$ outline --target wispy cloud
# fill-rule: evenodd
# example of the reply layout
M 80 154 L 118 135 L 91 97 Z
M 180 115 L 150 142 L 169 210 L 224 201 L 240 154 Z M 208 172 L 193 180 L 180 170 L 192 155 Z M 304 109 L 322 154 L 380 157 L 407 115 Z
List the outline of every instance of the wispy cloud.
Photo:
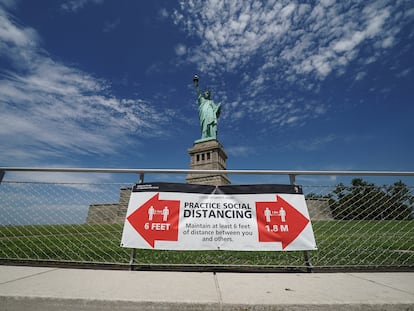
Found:
M 185 45 L 183 44 L 177 44 L 175 48 L 175 53 L 179 56 L 185 55 L 187 53 L 187 49 Z
M 318 137 L 316 137 L 310 140 L 302 140 L 291 142 L 288 144 L 280 148 L 280 150 L 285 151 L 304 151 L 309 152 L 314 151 L 318 151 L 322 149 L 326 149 L 328 145 L 338 140 L 342 140 L 342 138 L 338 138 L 337 136 L 332 134 L 327 134 L 329 135 Z
M 0 0 L 0 5 L 2 5 L 7 8 L 14 8 L 16 5 L 18 0 Z
M 246 115 L 258 116 L 256 118 L 271 118 L 276 126 L 299 125 L 308 119 L 325 113 L 328 107 L 322 103 L 310 106 L 305 106 L 310 97 L 299 93 L 317 94 L 321 83 L 333 75 L 342 75 L 357 58 L 361 66 L 377 61 L 386 51 L 397 44 L 399 32 L 413 20 L 413 2 L 408 0 L 390 1 L 380 1 L 372 0 L 360 2 L 333 0 L 313 1 L 309 3 L 299 3 L 291 1 L 233 1 L 195 0 L 181 2 L 181 6 L 173 14 L 175 23 L 180 26 L 187 35 L 199 39 L 200 44 L 188 57 L 188 61 L 197 64 L 200 70 L 214 77 L 220 77 L 226 74 L 235 74 L 241 76 L 240 83 L 246 92 L 242 95 L 245 102 L 250 100 L 254 104 L 243 106 Z M 280 90 L 281 95 L 278 99 L 266 97 L 267 90 Z M 300 91 L 296 94 L 286 94 L 283 90 L 293 86 Z M 355 80 L 364 78 L 362 72 Z
M 2 147 L 0 160 L 6 163 L 40 159 L 46 155 L 59 157 L 68 152 L 74 152 L 78 154 L 109 154 L 117 152 L 118 148 L 131 142 L 131 136 L 151 137 L 163 134 L 163 129 L 157 125 L 166 120 L 146 100 L 118 98 L 110 94 L 110 89 L 106 82 L 76 68 L 53 60 L 41 47 L 38 34 L 34 29 L 16 24 L 8 13 L 0 9 L 0 55 L 9 60 L 10 69 L 0 72 L 0 140 Z
M 167 9 L 165 8 L 161 8 L 158 12 L 158 18 L 163 20 L 168 18 L 169 17 L 169 13 Z
M 234 145 L 226 148 L 226 150 L 227 154 L 231 156 L 242 157 L 247 157 L 255 153 L 255 149 L 254 151 L 250 146 L 238 145 Z
M 261 71 L 283 67 L 289 69 L 285 74 L 286 78 L 292 75 L 310 74 L 320 79 L 324 79 L 333 71 L 346 65 L 357 56 L 363 43 L 369 43 L 379 50 L 389 48 L 395 44 L 395 38 L 402 26 L 397 20 L 405 20 L 405 12 L 400 10 L 405 6 L 410 6 L 410 1 L 398 1 L 396 6 L 393 1 L 366 1 L 358 3 L 330 0 L 316 1 L 311 4 L 299 4 L 289 1 L 252 2 L 247 1 L 203 1 L 181 2 L 181 9 L 175 12 L 175 22 L 180 25 L 190 34 L 202 38 L 201 47 L 194 52 L 192 62 L 201 63 L 202 70 L 210 68 L 215 71 L 231 71 L 242 66 L 247 66 L 252 57 L 260 55 L 262 59 Z
M 70 12 L 75 12 L 85 7 L 86 5 L 91 4 L 101 4 L 105 1 L 103 0 L 65 0 L 60 6 L 62 10 Z
M 328 134 L 324 136 L 318 136 L 311 139 L 293 141 L 279 148 L 280 151 L 298 151 L 311 152 L 329 149 L 335 144 L 348 145 L 357 142 L 368 142 L 374 138 L 372 136 L 364 135 L 357 135 L 359 136 L 352 135 L 348 135 L 344 136 L 333 134 Z
M 108 21 L 104 24 L 103 31 L 103 32 L 108 33 L 113 31 L 119 26 L 121 21 L 120 18 L 118 18 L 112 21 Z

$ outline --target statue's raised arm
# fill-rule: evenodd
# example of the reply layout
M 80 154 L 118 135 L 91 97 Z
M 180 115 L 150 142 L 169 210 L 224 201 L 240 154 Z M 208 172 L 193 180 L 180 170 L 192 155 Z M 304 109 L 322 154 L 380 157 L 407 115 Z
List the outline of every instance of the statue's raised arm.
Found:
M 194 86 L 196 90 L 197 98 L 200 96 L 199 82 L 199 78 L 198 75 L 194 75 L 193 80 Z
M 221 108 L 220 104 L 216 105 L 213 100 L 210 99 L 211 93 L 209 90 L 205 90 L 202 95 L 199 88 L 199 78 L 196 74 L 193 79 L 194 86 L 196 90 L 199 114 L 200 125 L 201 131 L 201 139 L 195 141 L 198 142 L 213 140 L 217 140 L 217 124 L 218 118 L 220 114 Z

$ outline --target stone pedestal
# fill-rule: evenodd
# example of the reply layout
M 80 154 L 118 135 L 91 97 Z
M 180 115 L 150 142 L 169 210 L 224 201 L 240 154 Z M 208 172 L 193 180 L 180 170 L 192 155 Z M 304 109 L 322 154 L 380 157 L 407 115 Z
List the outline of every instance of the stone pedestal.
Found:
M 226 162 L 227 156 L 222 145 L 216 140 L 208 140 L 210 141 L 195 142 L 193 148 L 188 149 L 190 156 L 190 169 L 199 170 L 226 170 Z M 189 173 L 186 178 L 186 183 L 192 184 L 213 185 L 215 186 L 232 184 L 226 174 L 195 174 Z

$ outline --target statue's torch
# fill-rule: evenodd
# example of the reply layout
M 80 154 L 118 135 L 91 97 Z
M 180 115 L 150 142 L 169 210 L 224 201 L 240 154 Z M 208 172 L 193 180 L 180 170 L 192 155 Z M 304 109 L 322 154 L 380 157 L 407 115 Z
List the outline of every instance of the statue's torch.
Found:
M 197 74 L 195 74 L 193 78 L 193 82 L 195 86 L 198 86 L 199 78 Z

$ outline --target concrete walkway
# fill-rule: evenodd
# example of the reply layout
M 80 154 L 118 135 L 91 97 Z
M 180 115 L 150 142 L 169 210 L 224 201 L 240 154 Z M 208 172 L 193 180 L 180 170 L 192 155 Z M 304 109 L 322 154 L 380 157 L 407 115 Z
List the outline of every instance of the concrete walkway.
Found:
M 162 272 L 97 270 L 12 266 L 0 266 L 0 310 L 28 310 L 32 311 L 43 310 L 112 310 L 265 310 L 414 310 L 414 273 L 260 273 L 228 273 Z

